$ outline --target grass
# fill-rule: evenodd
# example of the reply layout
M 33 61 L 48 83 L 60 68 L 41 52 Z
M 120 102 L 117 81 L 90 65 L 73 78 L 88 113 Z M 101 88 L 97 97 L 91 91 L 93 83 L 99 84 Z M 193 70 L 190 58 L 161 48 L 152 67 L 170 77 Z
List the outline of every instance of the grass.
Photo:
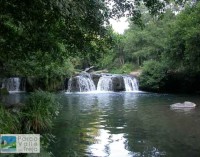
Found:
M 36 133 L 41 135 L 41 142 L 43 149 L 48 147 L 49 145 L 55 138 L 51 133 L 51 130 L 53 126 L 53 121 L 58 115 L 61 106 L 57 99 L 55 95 L 51 93 L 39 90 L 30 94 L 25 104 L 20 110 L 19 112 L 12 112 L 12 109 L 7 109 L 1 102 L 0 105 L 0 133 L 3 134 L 15 134 L 19 133 L 24 134 L 36 134 Z M 21 154 L 20 154 L 14 156 L 19 156 L 21 157 Z M 23 154 L 24 157 L 27 154 Z
M 0 133 L 2 134 L 17 133 L 21 133 L 21 129 L 20 131 L 21 126 L 20 119 L 21 121 L 20 115 L 17 113 L 12 112 L 12 110 L 6 109 L 4 105 L 1 102 L 0 105 Z
M 33 93 L 32 92 L 28 99 L 26 103 L 25 107 L 22 111 L 23 117 L 25 123 L 24 126 L 26 130 L 26 132 L 30 132 L 39 133 L 43 131 L 47 130 L 53 126 L 53 122 L 54 117 L 56 117 L 59 111 L 60 105 L 58 102 L 58 101 L 54 95 L 48 92 L 41 91 L 37 91 Z

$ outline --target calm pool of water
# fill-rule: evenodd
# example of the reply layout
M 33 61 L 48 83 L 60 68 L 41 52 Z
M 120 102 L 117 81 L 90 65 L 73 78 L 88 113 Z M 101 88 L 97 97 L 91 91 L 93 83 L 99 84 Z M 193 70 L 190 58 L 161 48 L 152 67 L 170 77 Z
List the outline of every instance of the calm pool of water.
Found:
M 197 104 L 200 104 L 200 97 L 195 96 L 160 94 L 144 93 L 129 93 L 121 92 L 119 93 L 103 93 L 75 94 L 63 94 L 59 95 L 63 106 L 63 108 L 55 122 L 55 128 L 53 132 L 56 137 L 55 143 L 52 143 L 49 149 L 53 153 L 55 157 L 79 156 L 100 157 L 183 157 L 200 157 L 200 111 L 199 107 L 191 110 L 171 110 L 169 105 L 178 102 L 191 101 Z

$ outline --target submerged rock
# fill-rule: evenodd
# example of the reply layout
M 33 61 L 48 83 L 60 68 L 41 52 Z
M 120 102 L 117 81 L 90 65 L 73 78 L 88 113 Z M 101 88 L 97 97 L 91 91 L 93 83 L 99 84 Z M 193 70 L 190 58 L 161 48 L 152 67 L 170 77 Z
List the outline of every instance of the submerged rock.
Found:
M 192 102 L 186 101 L 183 103 L 177 103 L 170 105 L 171 108 L 175 108 L 179 109 L 180 108 L 195 108 L 196 106 L 196 104 Z

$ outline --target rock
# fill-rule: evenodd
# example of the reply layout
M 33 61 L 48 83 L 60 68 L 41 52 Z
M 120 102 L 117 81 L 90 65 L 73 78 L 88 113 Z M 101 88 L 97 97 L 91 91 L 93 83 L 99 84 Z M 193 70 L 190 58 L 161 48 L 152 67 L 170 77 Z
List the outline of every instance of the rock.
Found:
M 191 107 L 192 108 L 196 107 L 196 104 L 192 102 L 186 101 L 185 100 L 184 105 L 187 107 Z
M 174 103 L 176 104 L 171 104 L 170 107 L 173 108 L 179 107 L 183 104 L 181 103 Z
M 116 77 L 112 77 L 112 79 L 113 91 L 125 91 L 125 86 L 124 81 L 122 76 L 114 76 Z
M 195 108 L 196 106 L 196 104 L 192 102 L 186 101 L 183 103 L 177 103 L 170 105 L 171 108 L 175 108 L 179 109 L 184 108 Z
M 100 78 L 102 75 L 100 74 L 91 74 L 92 80 L 93 80 L 96 87 L 97 87 L 98 82 Z

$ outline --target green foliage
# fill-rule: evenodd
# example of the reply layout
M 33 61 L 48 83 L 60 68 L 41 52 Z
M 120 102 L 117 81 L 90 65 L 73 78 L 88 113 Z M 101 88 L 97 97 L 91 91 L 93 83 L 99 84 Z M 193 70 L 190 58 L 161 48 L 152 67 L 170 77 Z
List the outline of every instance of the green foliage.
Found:
M 124 45 L 125 63 L 132 62 L 138 65 L 142 65 L 144 62 L 142 75 L 140 77 L 140 84 L 141 88 L 146 89 L 150 89 L 156 91 L 164 89 L 168 82 L 168 78 L 167 71 L 173 72 L 173 76 L 179 73 L 188 73 L 196 76 L 200 70 L 200 63 L 199 40 L 199 27 L 200 3 L 196 3 L 195 5 L 191 6 L 182 11 L 176 16 L 169 10 L 166 11 L 162 19 L 152 18 L 148 14 L 144 13 L 142 19 L 144 21 L 145 27 L 142 29 L 135 24 L 131 23 L 130 28 L 125 32 L 123 42 Z M 181 78 L 184 80 L 185 78 Z
M 58 101 L 54 95 L 48 92 L 41 91 L 37 91 L 33 93 L 32 92 L 28 99 L 25 107 L 22 111 L 24 120 L 24 129 L 26 130 L 26 134 L 28 132 L 41 133 L 44 131 L 45 131 L 52 127 L 53 123 L 53 121 L 52 120 L 58 115 L 59 111 L 60 105 Z
M 199 51 L 200 35 L 199 25 L 200 21 L 200 2 L 195 5 L 187 8 L 177 16 L 177 20 L 175 21 L 171 30 L 171 38 L 170 38 L 168 43 L 170 46 L 165 54 L 165 56 L 171 64 L 172 67 L 177 69 L 178 71 L 182 70 L 186 71 L 190 71 L 198 73 L 200 70 L 200 49 Z
M 112 36 L 113 46 L 111 50 L 107 50 L 107 53 L 103 55 L 101 59 L 99 59 L 99 63 L 98 64 L 99 68 L 106 69 L 110 72 L 112 73 L 116 73 L 120 74 L 125 73 L 129 73 L 137 68 L 138 67 L 134 65 L 136 64 L 130 63 L 129 63 L 127 59 L 126 60 L 127 56 L 125 53 L 124 48 L 125 43 L 123 43 L 123 39 L 124 39 L 122 35 L 117 34 L 113 33 Z
M 124 1 L 115 0 L 109 1 L 104 1 L 94 0 L 90 1 L 86 0 L 78 1 L 40 0 L 30 2 L 28 1 L 22 1 L 8 0 L 0 2 L 0 28 L 1 26 L 0 35 L 0 67 L 3 75 L 12 75 L 31 76 L 48 77 L 61 71 L 61 75 L 66 72 L 70 74 L 70 69 L 66 69 L 66 62 L 71 65 L 69 58 L 77 57 L 84 58 L 83 65 L 88 65 L 95 64 L 100 57 L 102 57 L 105 52 L 110 46 L 110 35 L 109 28 L 105 27 L 105 23 L 107 22 L 107 27 L 109 18 L 122 16 L 129 10 L 129 15 L 136 23 L 140 22 L 141 11 L 138 8 L 142 5 L 147 7 L 151 15 L 158 15 L 164 7 L 164 3 L 169 1 L 168 0 L 162 1 L 157 0 L 151 2 L 146 0 L 142 3 L 138 0 L 134 2 L 126 0 Z M 123 65 L 124 56 L 120 55 Z
M 0 28 L 1 26 L 0 35 L 0 67 L 3 71 L 4 75 L 18 75 L 29 76 L 50 77 L 55 74 L 63 75 L 63 73 L 72 73 L 66 64 L 71 64 L 69 58 L 79 56 L 81 57 L 86 56 L 90 58 L 94 57 L 97 51 L 97 48 L 101 48 L 101 42 L 105 33 L 105 28 L 103 27 L 103 23 L 106 18 L 104 14 L 105 7 L 103 2 L 99 1 L 58 1 L 46 0 L 48 1 L 41 0 L 29 3 L 28 1 L 17 2 L 17 1 L 10 0 L 0 2 L 1 7 L 0 14 Z
M 52 135 L 51 130 L 53 126 L 53 121 L 58 115 L 61 107 L 55 95 L 48 92 L 41 91 L 37 91 L 35 92 L 30 94 L 26 102 L 26 105 L 21 107 L 16 110 L 14 109 L 18 106 L 16 106 L 9 108 L 5 108 L 0 102 L 0 132 L 4 134 L 14 134 L 18 133 L 25 134 L 36 133 L 41 135 L 41 142 L 42 148 L 40 149 L 47 149 L 50 143 L 54 141 L 55 137 L 55 136 Z M 21 156 L 21 154 L 18 155 Z M 26 154 L 23 155 L 26 156 Z
M 141 17 L 143 13 L 143 10 L 141 10 L 141 7 L 147 7 L 146 12 L 149 12 L 150 15 L 157 16 L 157 17 L 162 16 L 162 15 L 167 9 L 166 5 L 174 3 L 173 4 L 175 5 L 180 7 L 178 8 L 182 8 L 185 4 L 191 3 L 191 0 L 177 0 L 173 1 L 169 0 L 162 0 L 164 1 L 156 0 L 151 1 L 149 0 L 142 0 L 144 1 L 138 0 L 131 1 L 129 0 L 125 0 L 121 1 L 117 0 L 113 0 L 108 4 L 112 5 L 112 12 L 109 14 L 119 17 L 123 16 L 125 14 L 130 17 L 130 20 L 137 24 L 138 24 L 141 26 L 143 25 Z M 128 10 L 128 15 L 127 13 Z
M 1 134 L 12 134 L 21 133 L 21 124 L 20 117 L 19 113 L 15 112 L 14 112 L 11 110 L 6 109 L 4 105 L 1 102 L 0 104 L 0 127 L 1 125 L 0 130 Z
M 168 47 L 166 43 L 169 34 L 167 30 L 170 28 L 169 20 L 173 19 L 173 14 L 165 12 L 165 16 L 161 23 L 158 19 L 166 10 L 165 5 L 172 1 L 166 0 L 162 1 L 158 0 L 152 1 L 144 0 L 143 2 L 138 0 L 134 1 L 125 0 L 123 1 L 115 0 L 109 1 L 89 0 L 76 1 L 43 0 L 31 1 L 22 1 L 8 0 L 0 2 L 0 63 L 1 75 L 6 76 L 20 76 L 31 77 L 43 80 L 44 87 L 41 89 L 49 90 L 57 89 L 59 85 L 57 80 L 63 80 L 64 77 L 72 75 L 76 68 L 82 69 L 92 65 L 98 65 L 102 68 L 109 68 L 113 69 L 122 68 L 121 72 L 130 70 L 126 63 L 141 65 L 146 60 L 153 59 L 160 60 Z M 168 52 L 172 56 L 176 56 L 174 52 L 180 52 L 183 57 L 184 63 L 188 67 L 193 68 L 191 62 L 195 62 L 198 70 L 200 60 L 197 54 L 200 52 L 197 50 L 199 41 L 198 29 L 198 16 L 199 12 L 189 11 L 186 19 L 186 14 L 174 25 L 180 25 L 180 28 L 189 28 L 194 25 L 190 31 L 187 30 L 187 35 L 178 29 L 174 29 L 174 35 L 179 34 L 182 35 L 172 38 L 171 42 L 174 50 Z M 130 17 L 129 20 L 134 22 L 129 30 L 124 36 L 113 33 L 109 26 L 108 22 L 109 18 L 117 18 L 126 14 Z M 135 24 L 143 23 L 145 26 L 143 30 L 136 26 Z M 183 0 L 175 1 L 181 4 Z M 185 22 L 181 25 L 181 20 Z M 190 18 L 195 15 L 194 19 Z M 150 15 L 146 15 L 148 11 Z M 145 17 L 141 16 L 145 13 Z M 181 40 L 177 39 L 181 36 Z
M 159 91 L 165 84 L 167 73 L 168 67 L 163 63 L 151 60 L 145 62 L 143 67 L 142 74 L 141 74 L 139 79 L 141 88 L 145 89 L 149 89 L 157 91 Z
M 148 14 L 144 13 L 142 18 L 145 23 L 145 27 L 142 29 L 136 25 L 132 23 L 131 24 L 130 28 L 126 31 L 124 35 L 125 37 L 123 42 L 124 44 L 124 49 L 126 56 L 126 60 L 132 61 L 136 64 L 141 65 L 145 60 L 149 60 L 152 59 L 157 60 L 161 59 L 162 55 L 166 48 L 166 43 L 168 40 L 170 24 L 175 18 L 175 15 L 169 10 L 168 9 L 164 15 L 162 20 L 155 19 L 149 16 Z
M 101 67 L 108 69 L 115 73 L 128 73 L 133 70 L 134 70 L 142 65 L 144 61 L 151 60 L 160 60 L 163 58 L 163 54 L 167 48 L 167 41 L 168 41 L 171 24 L 175 19 L 175 15 L 169 10 L 164 14 L 162 20 L 156 18 L 152 18 L 144 9 L 144 13 L 142 17 L 142 20 L 146 26 L 142 29 L 130 21 L 130 28 L 122 35 L 117 34 L 113 34 L 113 50 L 106 54 L 100 62 Z M 135 67 L 128 65 L 134 65 Z
M 103 56 L 100 60 L 99 58 L 98 64 L 99 68 L 108 68 L 109 70 L 110 66 L 112 66 L 115 56 L 115 54 L 111 51 L 112 52 L 108 52 L 108 53 L 104 55 L 104 58 Z
M 108 69 L 115 73 L 120 73 L 129 72 L 130 66 L 126 66 L 128 64 L 140 66 L 143 65 L 143 72 L 140 78 L 140 85 L 143 89 L 160 90 L 167 89 L 166 86 L 170 84 L 179 73 L 188 75 L 181 75 L 183 80 L 191 79 L 190 84 L 194 84 L 198 77 L 198 73 L 200 72 L 200 50 L 199 52 L 200 34 L 199 26 L 200 20 L 200 2 L 193 3 L 190 1 L 186 2 L 187 6 L 181 12 L 179 0 L 177 4 L 175 3 L 163 12 L 162 17 L 156 16 L 150 16 L 147 9 L 144 7 L 149 5 L 154 4 L 159 8 L 161 5 L 155 2 L 148 2 L 144 1 L 144 6 L 137 5 L 138 9 L 142 14 L 141 19 L 144 27 L 140 27 L 133 22 L 129 21 L 131 27 L 122 35 L 113 34 L 113 48 L 108 54 L 104 55 L 104 59 L 100 60 L 100 65 L 104 68 Z M 154 9 L 150 7 L 150 14 L 154 12 Z M 178 15 L 171 11 L 176 11 L 180 10 Z
M 40 90 L 41 91 L 36 91 L 33 93 L 31 93 L 26 102 L 26 103 L 25 107 L 21 110 L 22 120 L 22 132 L 27 134 L 28 133 L 37 133 L 41 134 L 41 141 L 42 147 L 43 149 L 47 149 L 50 143 L 54 141 L 55 139 L 54 135 L 50 132 L 53 126 L 53 121 L 58 115 L 61 108 L 61 106 L 58 100 L 54 94 L 47 92 L 42 91 Z
M 116 68 L 113 67 L 110 72 L 112 73 L 121 74 L 128 74 L 132 71 L 137 69 L 137 66 L 130 63 L 126 63 L 120 67 Z

